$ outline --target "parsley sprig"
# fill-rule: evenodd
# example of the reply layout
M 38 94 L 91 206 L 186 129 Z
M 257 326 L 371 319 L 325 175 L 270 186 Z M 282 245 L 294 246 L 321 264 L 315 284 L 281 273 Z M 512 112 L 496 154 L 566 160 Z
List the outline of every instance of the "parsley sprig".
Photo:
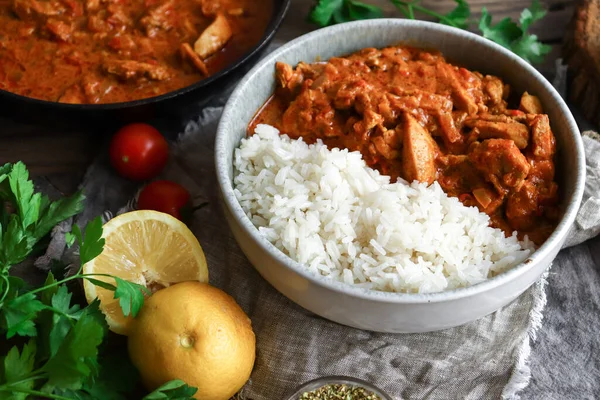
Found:
M 544 56 L 551 51 L 551 47 L 540 42 L 536 35 L 528 33 L 530 26 L 544 17 L 546 13 L 538 0 L 534 0 L 529 8 L 525 8 L 522 12 L 518 23 L 507 17 L 493 25 L 491 16 L 484 6 L 479 22 L 471 18 L 470 6 L 466 0 L 454 0 L 457 4 L 453 10 L 446 14 L 442 14 L 421 5 L 419 0 L 407 1 L 389 0 L 405 18 L 416 19 L 418 14 L 427 15 L 437 19 L 440 23 L 462 29 L 468 29 L 474 24 L 483 36 L 507 48 L 531 63 L 543 63 Z M 378 7 L 355 0 L 318 0 L 308 17 L 312 22 L 320 26 L 325 26 L 350 21 L 383 17 L 383 11 Z
M 121 354 L 102 350 L 108 339 L 108 328 L 97 299 L 83 308 L 75 301 L 66 283 L 84 278 L 95 285 L 114 291 L 125 316 L 136 316 L 142 307 L 148 288 L 107 274 L 86 274 L 82 272 L 83 266 L 103 252 L 102 219 L 96 218 L 87 225 L 83 233 L 76 224 L 66 238 L 68 246 L 76 242 L 79 246 L 80 266 L 74 275 L 57 279 L 51 271 L 41 287 L 31 288 L 21 279 L 10 274 L 11 268 L 42 249 L 48 234 L 56 224 L 77 214 L 83 209 L 84 196 L 79 192 L 70 197 L 52 201 L 46 196 L 36 192 L 25 165 L 20 162 L 0 166 L 0 334 L 13 341 L 18 337 L 29 338 L 25 343 L 18 341 L 0 359 L 0 399 L 23 400 L 33 397 L 63 400 L 74 399 L 127 400 L 138 381 L 137 373 L 127 358 Z M 171 381 L 146 396 L 146 400 L 163 399 L 191 399 L 196 390 L 179 381 Z

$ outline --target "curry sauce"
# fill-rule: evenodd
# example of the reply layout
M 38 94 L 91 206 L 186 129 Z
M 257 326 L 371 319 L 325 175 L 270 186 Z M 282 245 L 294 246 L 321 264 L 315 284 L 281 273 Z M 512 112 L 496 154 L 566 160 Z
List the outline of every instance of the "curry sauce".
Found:
M 466 206 L 475 206 L 490 216 L 492 225 L 501 229 L 508 235 L 517 230 L 521 238 L 526 235 L 538 245 L 544 242 L 554 229 L 559 217 L 558 185 L 555 181 L 555 137 L 539 100 L 525 91 L 513 108 L 509 108 L 510 87 L 497 77 L 479 73 L 448 63 L 439 52 L 404 46 L 395 46 L 382 49 L 367 48 L 346 57 L 331 58 L 327 63 L 300 63 L 295 67 L 282 63 L 276 63 L 277 90 L 249 125 L 249 134 L 259 122 L 273 125 L 284 134 L 312 143 L 319 139 L 327 145 L 361 152 L 367 164 L 395 180 L 399 178 L 429 183 L 437 182 L 448 195 L 456 197 Z
M 0 0 L 0 89 L 38 99 L 68 103 L 109 103 L 130 101 L 159 95 L 188 86 L 221 70 L 245 54 L 260 41 L 272 16 L 273 0 L 256 1 L 252 0 Z

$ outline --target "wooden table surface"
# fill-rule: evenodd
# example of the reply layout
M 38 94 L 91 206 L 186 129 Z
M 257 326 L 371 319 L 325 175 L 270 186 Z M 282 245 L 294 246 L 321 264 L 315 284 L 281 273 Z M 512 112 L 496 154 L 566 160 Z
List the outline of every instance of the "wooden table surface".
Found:
M 106 135 L 93 135 L 83 130 L 71 130 L 55 129 L 32 124 L 19 123 L 0 116 L 0 164 L 22 160 L 27 164 L 32 174 L 40 181 L 65 194 L 74 192 L 82 178 L 86 168 L 98 153 L 111 133 L 106 131 Z M 552 52 L 540 69 L 549 69 L 560 54 L 560 46 L 566 27 L 574 12 L 576 0 L 541 0 L 549 13 L 546 17 L 532 27 L 533 32 L 543 41 L 553 46 Z M 285 28 L 277 35 L 280 40 L 290 40 L 316 27 L 308 23 L 305 18 L 314 2 L 313 0 L 292 0 L 292 5 L 284 24 Z M 490 0 L 468 0 L 474 17 L 479 18 L 483 7 L 487 8 L 494 17 L 494 23 L 507 16 L 517 20 L 523 8 L 529 5 L 529 1 L 517 0 L 494 1 Z M 446 12 L 454 7 L 455 2 L 448 0 L 422 0 L 423 5 L 440 12 Z M 366 2 L 381 6 L 388 17 L 400 17 L 399 12 L 395 10 L 389 1 L 381 0 L 362 0 Z

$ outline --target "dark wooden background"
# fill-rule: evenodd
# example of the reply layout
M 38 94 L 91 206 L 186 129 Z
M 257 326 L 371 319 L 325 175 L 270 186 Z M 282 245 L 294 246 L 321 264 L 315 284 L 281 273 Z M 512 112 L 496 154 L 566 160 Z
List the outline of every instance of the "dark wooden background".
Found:
M 66 194 L 75 191 L 88 165 L 96 156 L 111 133 L 93 134 L 84 130 L 67 130 L 32 124 L 22 124 L 0 117 L 0 164 L 21 160 L 26 163 L 37 182 Z M 537 66 L 543 70 L 549 70 L 560 53 L 560 48 L 566 27 L 573 14 L 576 0 L 541 0 L 548 11 L 548 15 L 531 28 L 541 40 L 553 46 L 553 50 L 543 65 Z M 313 0 L 293 0 L 290 11 L 284 23 L 286 28 L 277 37 L 282 40 L 289 40 L 316 28 L 304 20 L 314 2 Z M 489 0 L 469 0 L 473 16 L 480 17 L 483 6 L 487 8 L 496 22 L 507 15 L 517 20 L 523 8 L 531 3 L 526 0 L 493 1 Z M 447 12 L 455 6 L 454 0 L 422 0 L 423 5 L 440 12 Z M 363 0 L 381 6 L 389 17 L 399 17 L 400 13 L 387 0 Z M 30 119 L 35 122 L 35 115 Z

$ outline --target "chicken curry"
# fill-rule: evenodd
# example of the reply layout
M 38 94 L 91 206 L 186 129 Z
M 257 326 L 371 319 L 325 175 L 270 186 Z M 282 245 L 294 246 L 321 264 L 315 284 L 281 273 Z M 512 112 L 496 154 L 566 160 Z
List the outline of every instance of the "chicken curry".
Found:
M 237 0 L 0 0 L 0 89 L 38 99 L 68 103 L 108 103 L 123 102 L 156 96 L 190 85 L 224 68 L 247 52 L 260 41 L 272 15 L 273 1 Z
M 392 178 L 432 183 L 436 180 L 448 195 L 456 197 L 466 206 L 475 206 L 490 216 L 492 225 L 510 234 L 516 229 L 522 239 L 526 235 L 539 246 L 553 232 L 558 220 L 558 187 L 555 181 L 555 137 L 539 100 L 526 92 L 516 99 L 514 108 L 509 108 L 510 87 L 497 77 L 474 72 L 448 63 L 440 53 L 410 47 L 398 46 L 381 49 L 367 48 L 344 58 L 333 58 L 325 63 L 299 63 L 295 68 L 283 63 L 276 63 L 277 88 L 274 95 L 259 112 L 248 128 L 251 133 L 257 123 L 268 123 L 293 138 L 301 138 L 310 143 L 320 139 L 327 145 L 361 152 L 367 164 Z

